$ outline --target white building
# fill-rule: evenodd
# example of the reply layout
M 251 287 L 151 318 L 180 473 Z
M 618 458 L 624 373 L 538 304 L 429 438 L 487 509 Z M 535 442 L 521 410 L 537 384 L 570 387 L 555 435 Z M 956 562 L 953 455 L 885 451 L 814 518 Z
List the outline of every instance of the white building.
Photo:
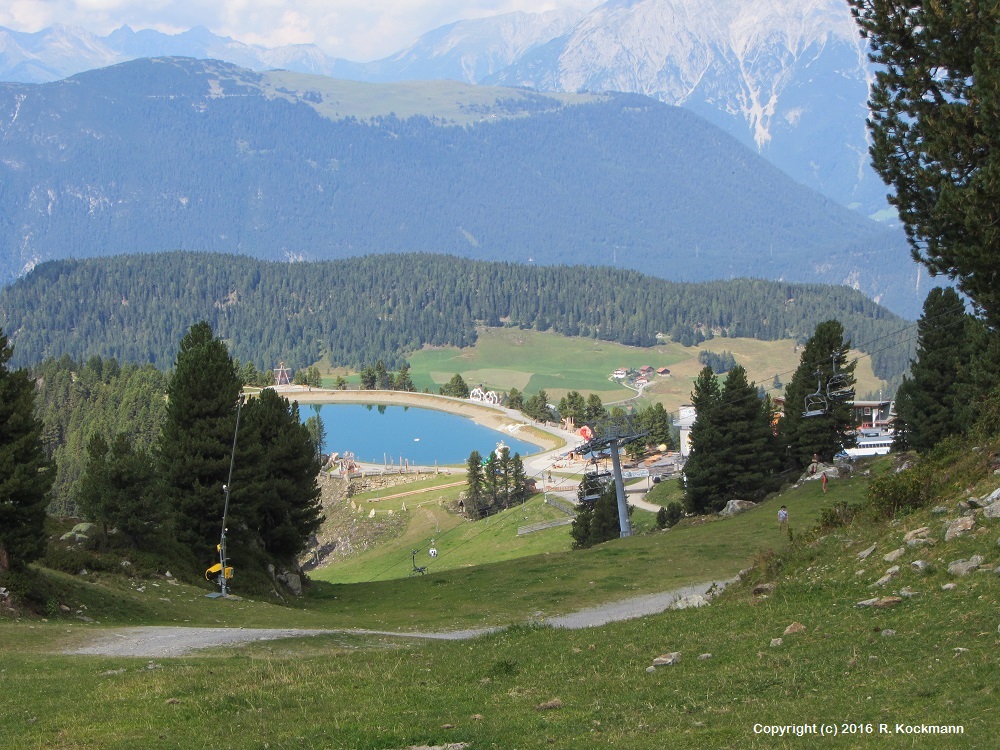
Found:
M 681 456 L 685 459 L 690 455 L 690 431 L 696 419 L 696 408 L 692 405 L 683 405 L 679 407 L 678 418 L 674 422 L 674 426 L 679 428 L 680 432 L 679 440 Z

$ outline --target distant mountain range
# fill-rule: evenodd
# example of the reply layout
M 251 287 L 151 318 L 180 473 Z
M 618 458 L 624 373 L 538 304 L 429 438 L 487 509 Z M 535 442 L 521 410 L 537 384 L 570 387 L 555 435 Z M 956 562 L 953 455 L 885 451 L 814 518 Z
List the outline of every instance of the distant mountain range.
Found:
M 104 37 L 57 25 L 29 35 L 0 28 L 0 81 L 52 82 L 79 72 L 138 58 L 174 55 L 224 60 L 259 72 L 277 68 L 360 81 L 450 80 L 527 87 L 543 91 L 632 92 L 690 109 L 738 138 L 798 181 L 864 214 L 893 219 L 885 201 L 886 188 L 868 164 L 865 118 L 870 66 L 845 0 L 611 0 L 582 16 L 574 12 L 514 13 L 451 24 L 428 32 L 406 49 L 381 60 L 362 63 L 331 57 L 312 44 L 272 48 L 250 45 L 197 28 L 172 36 L 149 30 L 135 31 L 125 26 Z
M 901 314 L 915 317 L 924 292 L 900 231 L 887 229 L 801 186 L 731 137 L 687 111 L 634 95 L 543 95 L 527 91 L 449 83 L 362 84 L 291 73 L 257 73 L 221 62 L 165 58 L 132 61 L 49 84 L 0 84 L 0 203 L 0 279 L 11 280 L 45 259 L 181 249 L 240 253 L 266 259 L 332 259 L 373 253 L 431 251 L 478 259 L 560 264 L 618 265 L 680 282 L 745 277 L 850 285 Z

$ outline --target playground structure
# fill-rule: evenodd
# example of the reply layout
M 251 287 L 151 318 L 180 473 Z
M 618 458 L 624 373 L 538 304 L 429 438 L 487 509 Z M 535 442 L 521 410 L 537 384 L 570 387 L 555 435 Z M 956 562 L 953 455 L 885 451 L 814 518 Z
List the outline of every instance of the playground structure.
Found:
M 291 385 L 291 370 L 285 366 L 283 361 L 273 370 L 274 378 L 274 382 L 276 386 Z
M 486 391 L 480 386 L 473 389 L 470 393 L 469 400 L 496 406 L 500 405 L 501 401 L 501 397 L 494 390 Z

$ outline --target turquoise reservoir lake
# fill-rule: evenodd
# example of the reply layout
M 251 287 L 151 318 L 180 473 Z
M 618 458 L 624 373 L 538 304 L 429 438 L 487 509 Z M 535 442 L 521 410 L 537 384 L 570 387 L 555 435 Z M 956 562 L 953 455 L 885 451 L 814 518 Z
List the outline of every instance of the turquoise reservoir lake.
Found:
M 304 421 L 318 410 L 326 432 L 324 451 L 341 453 L 354 452 L 355 460 L 382 464 L 385 460 L 399 466 L 401 459 L 412 464 L 431 465 L 464 464 L 474 449 L 485 457 L 502 441 L 514 453 L 524 456 L 539 452 L 538 446 L 476 423 L 469 419 L 440 411 L 391 405 L 375 406 L 352 404 L 330 404 L 318 405 L 300 404 L 300 417 Z

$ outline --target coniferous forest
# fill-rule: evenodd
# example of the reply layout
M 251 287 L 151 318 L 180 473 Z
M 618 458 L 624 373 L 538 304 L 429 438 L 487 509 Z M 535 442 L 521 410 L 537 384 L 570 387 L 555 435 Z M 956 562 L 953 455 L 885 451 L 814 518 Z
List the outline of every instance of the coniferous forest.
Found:
M 280 361 L 298 370 L 325 358 L 330 365 L 360 368 L 381 358 L 389 369 L 399 368 L 407 354 L 427 345 L 472 346 L 478 326 L 512 326 L 650 347 L 662 336 L 690 346 L 708 335 L 806 341 L 822 320 L 842 321 L 847 339 L 870 355 L 876 376 L 897 383 L 908 366 L 912 345 L 898 345 L 910 334 L 907 322 L 850 288 L 744 279 L 699 283 L 675 283 L 626 270 L 578 266 L 540 267 L 427 254 L 382 255 L 333 261 L 286 264 L 237 256 L 180 252 L 47 262 L 0 292 L 0 325 L 14 344 L 13 366 L 32 365 L 65 355 L 77 361 L 96 356 L 165 370 L 172 366 L 180 339 L 194 322 L 207 321 L 239 360 L 267 371 Z

